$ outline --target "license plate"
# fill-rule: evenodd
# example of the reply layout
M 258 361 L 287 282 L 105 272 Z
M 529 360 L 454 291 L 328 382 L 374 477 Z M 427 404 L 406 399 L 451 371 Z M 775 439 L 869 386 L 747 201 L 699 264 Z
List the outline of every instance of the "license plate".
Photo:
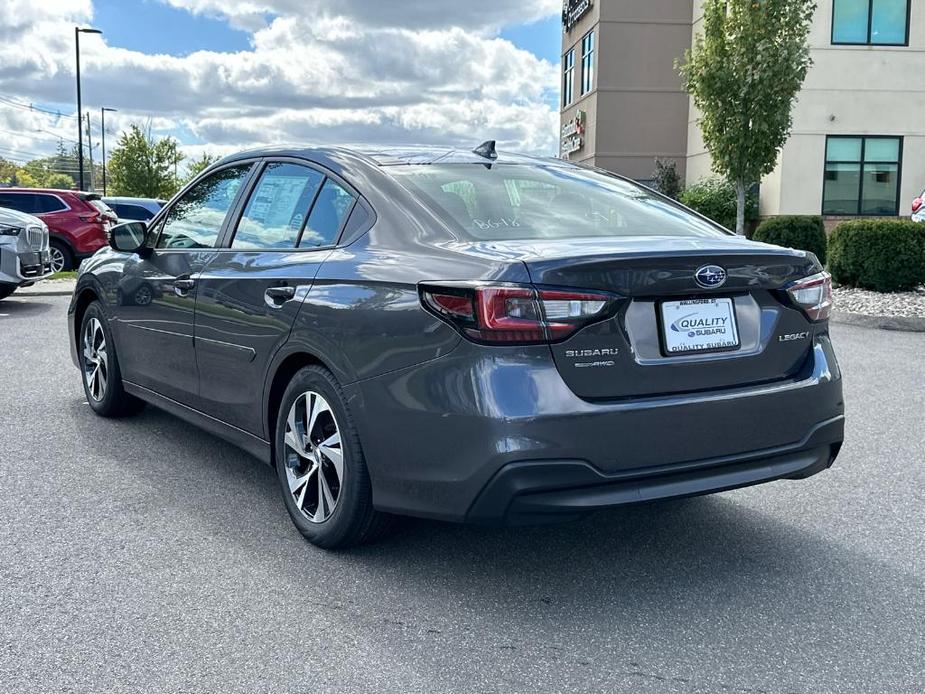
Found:
M 661 307 L 662 326 L 665 350 L 666 354 L 677 354 L 732 349 L 740 346 L 732 298 L 712 298 L 662 302 Z

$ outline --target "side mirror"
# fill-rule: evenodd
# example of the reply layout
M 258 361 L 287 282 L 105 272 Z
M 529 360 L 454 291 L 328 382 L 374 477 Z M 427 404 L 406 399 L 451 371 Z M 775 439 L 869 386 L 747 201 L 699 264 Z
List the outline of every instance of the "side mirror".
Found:
M 148 229 L 147 224 L 142 221 L 136 221 L 119 224 L 111 228 L 109 236 L 109 245 L 115 250 L 122 252 L 135 253 L 139 252 L 144 248 Z

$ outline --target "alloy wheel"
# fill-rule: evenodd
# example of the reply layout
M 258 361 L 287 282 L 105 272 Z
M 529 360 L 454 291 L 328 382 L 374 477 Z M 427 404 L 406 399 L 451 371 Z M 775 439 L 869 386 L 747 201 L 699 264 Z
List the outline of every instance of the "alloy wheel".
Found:
M 285 467 L 289 491 L 298 509 L 307 520 L 314 523 L 321 523 L 329 519 L 338 504 L 344 479 L 343 451 L 340 430 L 331 407 L 321 394 L 309 390 L 295 399 L 288 413 L 285 435 Z
M 139 306 L 145 306 L 151 303 L 152 299 L 152 292 L 150 287 L 146 285 L 142 285 L 136 292 L 135 297 L 135 304 Z
M 87 322 L 84 329 L 83 344 L 83 365 L 84 377 L 88 392 L 93 399 L 98 402 L 102 401 L 105 396 L 109 375 L 109 366 L 106 341 L 101 322 L 95 317 L 91 317 Z
M 52 246 L 50 249 L 50 259 L 52 271 L 56 273 L 63 271 L 65 264 L 65 258 L 63 253 L 59 248 Z

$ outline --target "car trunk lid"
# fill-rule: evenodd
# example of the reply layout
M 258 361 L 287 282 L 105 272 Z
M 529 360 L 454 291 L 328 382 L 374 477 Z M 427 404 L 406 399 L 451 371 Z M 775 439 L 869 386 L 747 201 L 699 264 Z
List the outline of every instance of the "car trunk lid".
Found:
M 509 241 L 473 244 L 472 252 L 523 261 L 534 285 L 611 292 L 622 297 L 613 316 L 585 328 L 563 342 L 550 345 L 559 373 L 576 394 L 587 399 L 610 399 L 657 396 L 737 387 L 795 378 L 806 365 L 819 324 L 812 323 L 799 308 L 788 303 L 784 286 L 821 269 L 813 254 L 734 238 L 627 237 L 623 238 L 535 241 Z M 697 279 L 698 269 L 716 267 L 726 278 L 713 286 Z M 718 342 L 711 342 L 711 321 L 731 321 L 733 331 L 716 329 Z M 691 343 L 710 348 L 685 351 Z

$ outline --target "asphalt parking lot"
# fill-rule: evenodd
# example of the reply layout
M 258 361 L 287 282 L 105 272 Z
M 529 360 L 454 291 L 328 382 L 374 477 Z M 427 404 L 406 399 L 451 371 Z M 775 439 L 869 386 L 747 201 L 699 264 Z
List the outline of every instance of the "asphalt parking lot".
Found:
M 782 482 L 714 496 L 621 509 L 566 526 L 497 531 L 413 520 L 386 542 L 344 553 L 329 554 L 305 544 L 286 516 L 272 472 L 240 451 L 151 407 L 132 420 L 108 421 L 92 416 L 67 352 L 64 297 L 15 297 L 0 303 L 0 616 L 0 692 L 379 692 L 925 692 L 925 335 L 832 326 L 846 378 L 849 436 L 835 468 L 805 482 Z

